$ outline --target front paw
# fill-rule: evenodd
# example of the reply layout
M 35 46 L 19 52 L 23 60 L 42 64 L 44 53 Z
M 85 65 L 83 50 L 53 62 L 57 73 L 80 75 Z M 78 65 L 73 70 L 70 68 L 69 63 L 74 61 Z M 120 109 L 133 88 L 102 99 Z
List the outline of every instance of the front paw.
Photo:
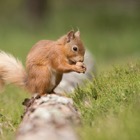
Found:
M 76 72 L 81 73 L 85 73 L 86 69 L 86 68 L 85 64 L 81 62 L 77 62 L 75 66 L 76 70 Z

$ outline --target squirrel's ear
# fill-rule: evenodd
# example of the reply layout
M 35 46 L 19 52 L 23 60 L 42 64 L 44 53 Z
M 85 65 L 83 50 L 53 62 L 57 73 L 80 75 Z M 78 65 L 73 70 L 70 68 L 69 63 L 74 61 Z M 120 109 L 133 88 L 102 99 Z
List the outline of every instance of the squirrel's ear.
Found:
M 78 30 L 75 34 L 76 37 L 80 37 L 80 31 Z
M 67 33 L 67 38 L 66 36 L 67 40 L 67 43 L 74 39 L 75 37 L 74 31 L 73 30 Z

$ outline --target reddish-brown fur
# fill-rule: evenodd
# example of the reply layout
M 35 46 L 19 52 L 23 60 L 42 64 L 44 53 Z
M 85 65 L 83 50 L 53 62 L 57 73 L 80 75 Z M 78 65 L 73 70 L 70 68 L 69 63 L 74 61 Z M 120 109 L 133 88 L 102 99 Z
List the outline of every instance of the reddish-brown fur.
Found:
M 82 43 L 80 39 L 80 33 L 78 32 L 74 33 L 73 30 L 66 35 L 55 41 L 44 40 L 40 41 L 32 48 L 27 57 L 26 65 L 27 73 L 27 78 L 26 85 L 29 90 L 33 93 L 39 93 L 40 95 L 53 92 L 54 88 L 59 84 L 62 78 L 63 73 L 66 73 L 74 71 L 76 72 L 83 73 L 86 71 L 85 67 L 83 64 L 85 50 Z M 72 46 L 77 44 L 78 48 L 78 52 L 76 52 L 72 51 Z M 76 62 L 81 62 L 83 66 L 76 65 Z

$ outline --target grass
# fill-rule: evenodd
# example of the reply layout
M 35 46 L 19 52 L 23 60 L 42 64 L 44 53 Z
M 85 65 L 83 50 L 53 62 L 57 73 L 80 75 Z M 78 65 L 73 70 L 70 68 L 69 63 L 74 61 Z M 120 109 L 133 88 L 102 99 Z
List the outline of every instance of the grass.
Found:
M 25 92 L 20 89 L 18 89 L 13 86 L 9 86 L 5 89 L 4 93 L 1 93 L 0 104 L 0 139 L 5 140 L 11 140 L 14 135 L 15 132 L 17 127 L 21 121 L 21 115 L 23 114 L 23 110 L 22 103 L 24 99 L 28 96 Z
M 94 139 L 105 140 L 116 140 L 114 139 L 126 140 L 133 139 L 138 140 L 140 137 L 140 130 L 139 126 L 140 122 L 139 117 L 140 119 L 140 105 L 139 107 L 140 101 L 140 63 L 139 62 L 135 63 L 132 63 L 128 65 L 116 66 L 111 70 L 106 72 L 101 73 L 97 78 L 95 78 L 90 82 L 88 82 L 86 86 L 82 88 L 78 88 L 73 95 L 73 99 L 76 106 L 79 110 L 81 114 L 82 118 L 82 127 L 78 129 L 79 134 L 82 140 L 90 140 Z

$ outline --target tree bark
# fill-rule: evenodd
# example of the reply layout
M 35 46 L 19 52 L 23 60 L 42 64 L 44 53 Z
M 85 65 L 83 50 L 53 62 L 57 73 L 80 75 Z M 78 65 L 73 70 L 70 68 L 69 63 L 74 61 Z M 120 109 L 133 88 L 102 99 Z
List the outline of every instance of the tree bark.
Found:
M 17 131 L 16 140 L 64 140 L 77 140 L 78 138 L 73 128 L 73 126 L 79 123 L 80 121 L 79 117 L 79 113 L 76 110 L 73 105 L 72 99 L 54 94 L 49 94 L 51 95 L 46 95 L 39 98 L 38 99 L 34 98 L 27 100 L 24 104 L 26 105 L 25 112 L 22 122 L 19 127 Z

